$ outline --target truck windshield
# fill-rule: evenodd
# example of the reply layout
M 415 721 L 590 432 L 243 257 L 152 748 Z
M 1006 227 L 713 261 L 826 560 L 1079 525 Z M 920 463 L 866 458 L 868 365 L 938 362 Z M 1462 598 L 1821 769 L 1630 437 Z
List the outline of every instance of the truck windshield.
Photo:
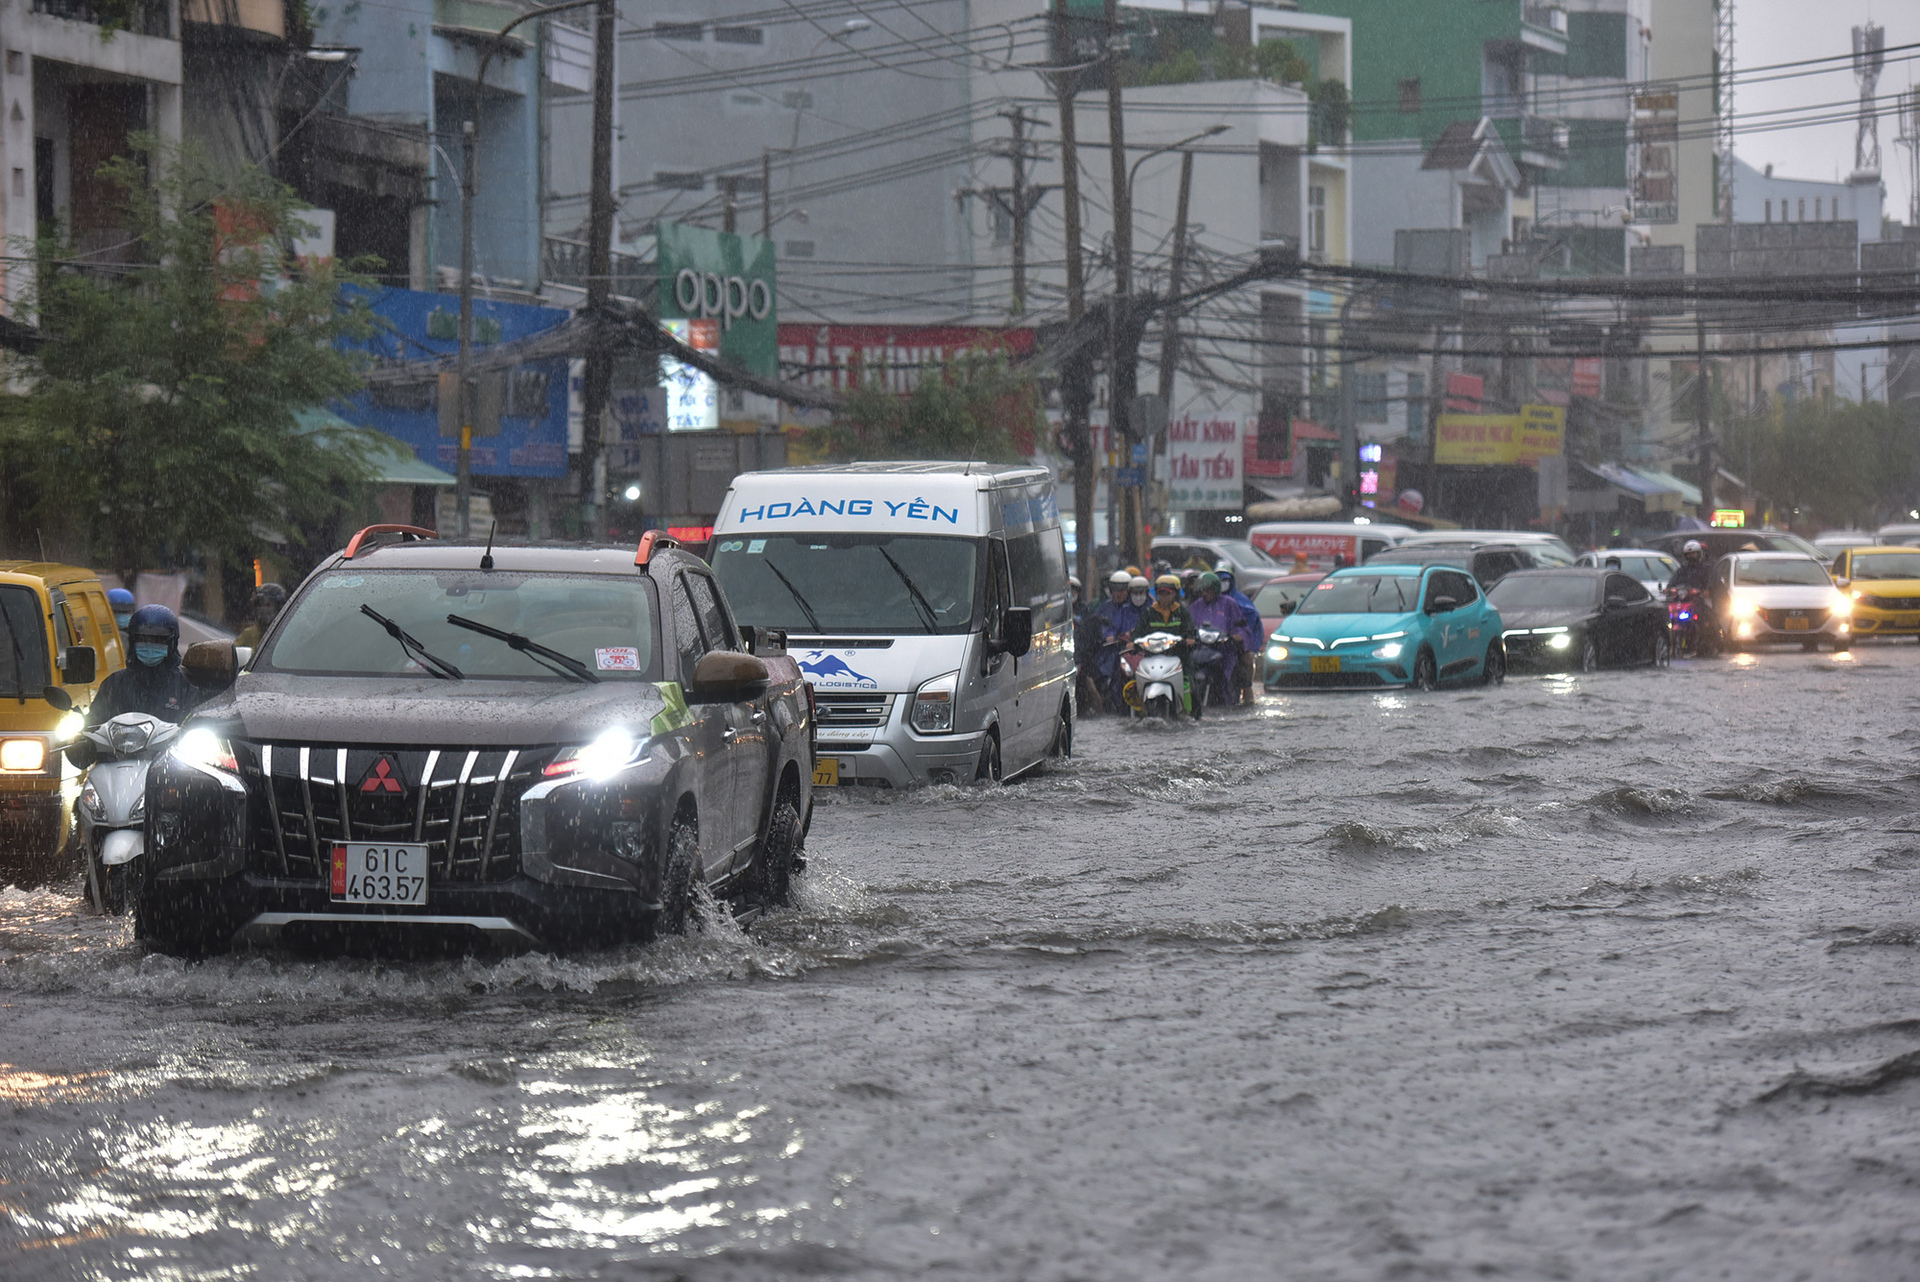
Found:
M 574 681 L 580 679 L 492 637 L 447 622 L 451 614 L 528 640 L 577 661 L 601 680 L 659 680 L 658 625 L 651 600 L 643 581 L 605 576 L 421 570 L 335 570 L 320 577 L 289 608 L 289 614 L 254 669 L 315 675 L 384 676 L 432 676 L 383 625 L 361 611 L 363 605 L 397 624 L 435 658 L 452 665 L 467 679 Z
M 979 542 L 970 539 L 917 535 L 835 533 L 776 535 L 763 538 L 718 537 L 710 562 L 740 623 L 782 629 L 795 633 L 952 634 L 972 630 Z
M 0 586 L 0 641 L 0 697 L 40 697 L 51 680 L 51 666 L 47 646 L 46 625 L 38 594 L 25 586 Z

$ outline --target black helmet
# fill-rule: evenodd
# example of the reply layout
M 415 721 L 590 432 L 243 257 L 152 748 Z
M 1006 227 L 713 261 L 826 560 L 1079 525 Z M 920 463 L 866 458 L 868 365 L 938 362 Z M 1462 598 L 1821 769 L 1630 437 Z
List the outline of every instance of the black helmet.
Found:
M 287 599 L 286 589 L 278 583 L 263 583 L 254 589 L 251 600 L 254 605 L 269 605 L 276 611 L 283 607 Z

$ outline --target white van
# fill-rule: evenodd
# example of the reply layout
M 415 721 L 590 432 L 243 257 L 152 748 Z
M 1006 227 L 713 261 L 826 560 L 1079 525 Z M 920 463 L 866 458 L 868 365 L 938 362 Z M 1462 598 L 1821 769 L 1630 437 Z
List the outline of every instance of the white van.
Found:
M 1305 554 L 1310 570 L 1325 571 L 1334 567 L 1337 557 L 1340 564 L 1350 566 L 1362 564 L 1374 554 L 1393 546 L 1416 532 L 1412 528 L 1399 525 L 1375 523 L 1362 524 L 1349 522 L 1271 522 L 1254 525 L 1247 533 L 1248 541 L 1290 571 L 1298 555 Z
M 780 630 L 814 693 L 817 720 L 816 785 L 954 782 L 1010 777 L 1071 749 L 1075 678 L 1071 594 L 1055 485 L 1045 468 L 952 462 L 876 462 L 789 468 L 736 476 L 716 518 L 709 560 L 740 623 Z

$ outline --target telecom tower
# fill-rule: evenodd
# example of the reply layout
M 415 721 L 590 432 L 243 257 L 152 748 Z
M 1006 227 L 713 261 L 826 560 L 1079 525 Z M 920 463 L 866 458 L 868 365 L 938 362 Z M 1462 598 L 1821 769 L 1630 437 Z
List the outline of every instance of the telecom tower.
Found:
M 1734 150 L 1734 0 L 1714 0 L 1715 16 L 1715 49 L 1714 64 L 1716 96 L 1716 161 L 1718 168 L 1720 208 L 1718 212 L 1723 222 L 1733 222 Z
M 1878 134 L 1876 104 L 1877 83 L 1884 65 L 1884 29 L 1876 24 L 1852 28 L 1853 72 L 1861 87 L 1856 146 L 1855 180 L 1879 176 L 1882 159 Z
M 1896 138 L 1896 145 L 1906 147 L 1909 155 L 1910 205 L 1909 226 L 1920 227 L 1920 88 L 1911 88 L 1899 96 L 1897 117 L 1900 131 Z

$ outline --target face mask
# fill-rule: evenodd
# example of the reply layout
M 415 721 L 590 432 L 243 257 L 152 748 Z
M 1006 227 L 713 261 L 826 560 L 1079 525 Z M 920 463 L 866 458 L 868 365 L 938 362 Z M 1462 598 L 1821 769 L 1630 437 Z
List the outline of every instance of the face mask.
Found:
M 114 617 L 119 628 L 124 629 L 128 626 L 131 615 L 130 613 L 116 613 Z
M 1141 605 L 1145 604 L 1148 598 L 1148 593 L 1136 591 L 1129 594 L 1129 598 L 1132 603 L 1136 605 Z
M 135 644 L 134 649 L 137 660 L 145 666 L 157 666 L 165 660 L 171 647 L 163 643 L 140 642 Z

